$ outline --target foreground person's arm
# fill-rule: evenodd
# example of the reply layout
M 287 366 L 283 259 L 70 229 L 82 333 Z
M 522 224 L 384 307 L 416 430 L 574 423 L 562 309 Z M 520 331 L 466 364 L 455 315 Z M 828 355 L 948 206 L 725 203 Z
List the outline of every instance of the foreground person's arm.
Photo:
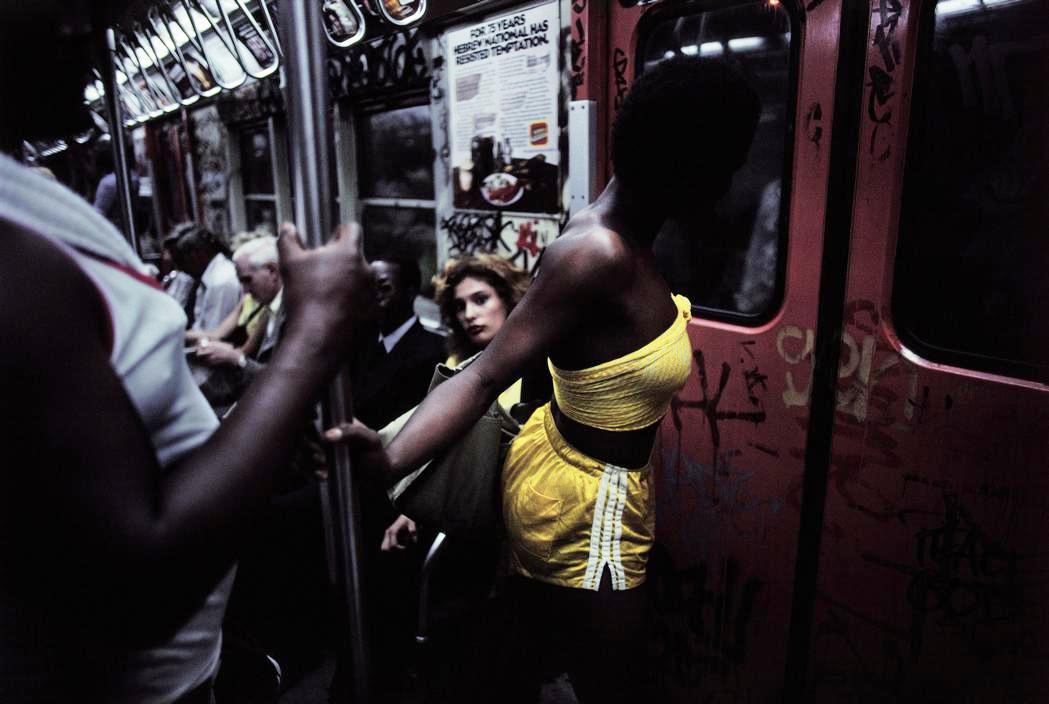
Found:
M 77 616 L 147 639 L 162 634 L 192 612 L 232 563 L 240 539 L 250 527 L 250 515 L 265 503 L 274 473 L 287 463 L 304 416 L 333 376 L 352 339 L 353 311 L 367 307 L 371 276 L 359 252 L 359 228 L 342 227 L 339 239 L 318 250 L 304 251 L 294 233 L 285 233 L 279 242 L 289 322 L 283 341 L 257 382 L 242 398 L 235 413 L 203 444 L 162 473 L 141 420 L 107 359 L 105 305 L 88 279 L 66 255 L 45 240 L 7 226 L 0 235 L 0 326 L 9 342 L 0 360 L 0 406 L 7 421 L 0 428 L 5 451 L 32 450 L 30 463 L 7 463 L 0 475 L 0 560 L 5 566 L 4 589 L 34 590 L 61 608 L 76 599 Z

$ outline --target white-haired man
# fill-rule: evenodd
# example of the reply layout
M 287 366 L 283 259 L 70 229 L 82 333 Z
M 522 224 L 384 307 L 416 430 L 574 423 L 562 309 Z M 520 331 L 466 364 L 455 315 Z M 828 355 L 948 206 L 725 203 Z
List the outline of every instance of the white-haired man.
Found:
M 238 278 L 244 290 L 261 305 L 269 307 L 267 327 L 263 340 L 255 354 L 249 357 L 231 344 L 226 342 L 203 339 L 198 343 L 196 356 L 199 361 L 210 366 L 227 366 L 238 367 L 245 371 L 244 381 L 248 382 L 266 362 L 278 341 L 284 318 L 282 302 L 283 287 L 279 268 L 276 238 L 269 235 L 245 242 L 232 254 Z

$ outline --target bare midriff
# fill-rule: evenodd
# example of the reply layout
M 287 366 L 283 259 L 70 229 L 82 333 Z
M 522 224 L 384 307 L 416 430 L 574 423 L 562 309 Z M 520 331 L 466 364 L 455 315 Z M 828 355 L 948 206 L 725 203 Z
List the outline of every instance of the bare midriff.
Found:
M 594 459 L 609 464 L 629 469 L 641 469 L 648 466 L 659 422 L 638 430 L 624 431 L 609 431 L 591 427 L 569 417 L 557 406 L 556 400 L 551 400 L 551 410 L 557 428 L 566 441 L 576 449 Z

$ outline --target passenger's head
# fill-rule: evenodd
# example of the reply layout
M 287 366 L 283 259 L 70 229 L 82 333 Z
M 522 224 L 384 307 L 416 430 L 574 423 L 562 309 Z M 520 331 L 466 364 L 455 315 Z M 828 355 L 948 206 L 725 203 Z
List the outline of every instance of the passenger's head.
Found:
M 436 296 L 443 323 L 450 331 L 448 342 L 449 352 L 461 360 L 486 347 L 499 331 L 508 316 L 523 296 L 529 284 L 528 273 L 500 256 L 489 254 L 477 254 L 447 261 L 441 274 L 435 278 Z
M 745 162 L 762 108 L 757 95 L 740 73 L 721 60 L 678 57 L 660 63 L 638 77 L 616 115 L 612 132 L 612 154 L 615 178 L 641 206 L 672 217 L 684 207 L 698 203 L 713 204 L 729 191 L 733 173 Z
M 377 294 L 377 304 L 380 320 L 380 326 L 386 331 L 392 331 L 413 315 L 413 305 L 421 285 L 421 274 L 417 260 L 413 257 L 400 253 L 386 253 L 374 258 L 371 263 Z
M 271 236 L 264 236 L 250 240 L 239 247 L 233 254 L 233 260 L 236 267 L 238 278 L 246 292 L 262 304 L 270 304 L 282 288 L 276 238 Z
M 216 254 L 226 251 L 223 244 L 216 235 L 206 228 L 195 223 L 184 223 L 176 226 L 165 240 L 165 247 L 171 242 L 175 260 L 180 269 L 198 279 Z

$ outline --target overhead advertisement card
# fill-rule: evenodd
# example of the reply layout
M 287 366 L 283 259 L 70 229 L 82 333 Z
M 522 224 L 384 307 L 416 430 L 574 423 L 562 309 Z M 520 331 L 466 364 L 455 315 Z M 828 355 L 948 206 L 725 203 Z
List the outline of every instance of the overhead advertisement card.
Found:
M 556 213 L 559 208 L 558 98 L 559 94 L 559 19 L 557 2 L 552 2 L 447 32 L 447 62 L 450 91 L 449 112 L 449 138 L 453 169 L 454 206 L 458 208 Z

